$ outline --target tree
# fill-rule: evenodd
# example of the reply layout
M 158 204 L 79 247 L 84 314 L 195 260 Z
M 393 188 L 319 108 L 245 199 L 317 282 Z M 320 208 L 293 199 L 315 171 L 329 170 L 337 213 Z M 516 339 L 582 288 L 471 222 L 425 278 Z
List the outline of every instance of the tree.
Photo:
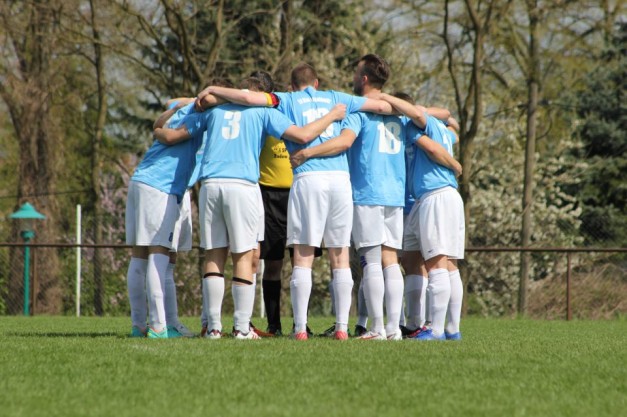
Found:
M 34 0 L 29 2 L 8 1 L 0 3 L 0 17 L 3 29 L 0 33 L 3 45 L 2 60 L 0 64 L 0 96 L 8 109 L 16 137 L 19 143 L 19 160 L 16 210 L 23 201 L 32 201 L 51 221 L 38 234 L 40 241 L 52 241 L 57 235 L 54 220 L 60 212 L 56 199 L 48 197 L 54 192 L 58 173 L 59 140 L 57 127 L 53 115 L 53 92 L 62 81 L 63 63 L 58 57 L 57 41 L 62 5 L 59 1 Z M 60 305 L 59 279 L 57 275 L 58 259 L 55 250 L 43 249 L 36 261 L 45 265 L 46 273 L 40 277 L 38 300 L 43 311 L 58 312 Z M 9 282 L 9 294 L 21 293 L 21 275 L 12 273 Z M 9 304 L 9 312 L 16 313 L 20 305 Z M 21 257 L 11 256 L 13 264 L 19 263 Z M 22 270 L 15 264 L 10 270 L 16 272 Z M 15 229 L 12 236 L 18 236 Z
M 599 57 L 601 64 L 586 77 L 585 87 L 573 99 L 578 115 L 581 120 L 578 132 L 585 146 L 572 152 L 590 164 L 577 195 L 583 207 L 581 229 L 588 245 L 597 245 L 623 247 L 627 244 L 627 217 L 624 210 L 627 205 L 627 119 L 625 112 L 625 93 L 627 85 L 626 55 L 627 47 L 627 24 L 623 23 L 617 26 L 617 31 Z

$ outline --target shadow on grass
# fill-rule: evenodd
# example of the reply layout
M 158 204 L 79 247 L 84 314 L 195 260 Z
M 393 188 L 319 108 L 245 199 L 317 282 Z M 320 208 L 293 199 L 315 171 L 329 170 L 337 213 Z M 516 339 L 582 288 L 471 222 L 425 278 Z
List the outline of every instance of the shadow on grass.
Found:
M 128 335 L 121 335 L 120 333 L 108 332 L 37 332 L 30 331 L 26 332 L 7 332 L 6 335 L 9 336 L 21 337 L 46 338 L 70 338 L 75 337 L 90 338 L 107 337 L 128 338 Z

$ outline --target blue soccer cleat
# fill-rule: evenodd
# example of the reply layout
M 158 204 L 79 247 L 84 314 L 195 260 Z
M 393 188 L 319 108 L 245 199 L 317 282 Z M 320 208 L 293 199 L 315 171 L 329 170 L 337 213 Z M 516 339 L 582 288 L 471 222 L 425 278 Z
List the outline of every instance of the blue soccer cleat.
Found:
M 434 334 L 431 328 L 427 328 L 417 334 L 414 338 L 414 340 L 429 341 L 442 341 L 446 340 L 446 338 L 444 334 L 437 336 Z
M 449 333 L 445 331 L 445 336 L 446 340 L 449 340 L 458 341 L 462 339 L 461 332 L 453 333 Z

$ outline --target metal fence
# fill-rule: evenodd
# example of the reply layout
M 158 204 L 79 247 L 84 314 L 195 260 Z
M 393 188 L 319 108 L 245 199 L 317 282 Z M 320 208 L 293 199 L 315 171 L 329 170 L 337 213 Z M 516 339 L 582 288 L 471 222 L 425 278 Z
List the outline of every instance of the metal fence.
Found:
M 466 249 L 466 258 L 461 265 L 462 278 L 467 285 L 465 309 L 468 314 L 488 316 L 512 316 L 516 314 L 520 255 L 527 252 L 531 258 L 531 274 L 528 290 L 526 315 L 534 318 L 557 319 L 580 318 L 584 319 L 611 318 L 627 313 L 627 248 L 509 248 L 487 247 Z M 25 270 L 25 243 L 0 243 L 0 315 L 15 314 L 32 314 L 129 315 L 129 307 L 126 289 L 126 277 L 130 248 L 124 245 L 30 244 L 29 271 Z M 196 246 L 191 252 L 179 254 L 175 274 L 179 312 L 185 316 L 199 316 L 201 307 L 200 272 L 201 250 Z M 328 259 L 325 254 L 314 264 L 314 285 L 310 307 L 311 314 L 331 314 L 331 303 L 327 289 L 330 278 Z M 282 309 L 285 315 L 292 316 L 289 301 L 289 262 L 284 269 Z M 232 300 L 228 289 L 225 295 L 224 314 L 232 313 Z M 262 314 L 261 298 L 258 294 L 258 314 Z M 226 265 L 228 277 L 230 265 Z

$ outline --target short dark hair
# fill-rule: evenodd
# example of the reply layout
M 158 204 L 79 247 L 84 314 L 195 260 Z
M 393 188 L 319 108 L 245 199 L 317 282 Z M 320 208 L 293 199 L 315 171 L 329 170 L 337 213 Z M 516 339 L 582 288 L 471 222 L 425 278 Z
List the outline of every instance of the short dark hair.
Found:
M 376 88 L 381 89 L 388 79 L 391 72 L 389 64 L 381 57 L 375 54 L 368 54 L 361 57 L 357 63 L 363 63 L 361 70 L 361 75 L 366 75 L 368 78 L 368 83 Z
M 393 95 L 393 96 L 408 102 L 412 104 L 415 104 L 415 100 L 412 97 L 412 96 L 404 92 L 395 92 Z
M 271 75 L 267 72 L 262 70 L 258 70 L 251 72 L 250 77 L 258 79 L 262 85 L 262 89 L 261 91 L 269 93 L 275 91 L 275 85 Z
M 243 89 L 247 89 L 251 91 L 264 92 L 264 84 L 260 79 L 253 77 L 249 77 L 244 79 L 243 79 L 239 86 L 239 88 Z
M 315 81 L 318 77 L 316 70 L 310 65 L 306 63 L 300 63 L 294 67 L 291 73 L 291 83 L 293 87 L 298 88 L 305 86 L 313 85 Z
M 222 87 L 233 88 L 234 84 L 228 79 L 223 77 L 215 77 L 210 80 L 205 86 L 205 87 L 212 86 L 217 86 Z

